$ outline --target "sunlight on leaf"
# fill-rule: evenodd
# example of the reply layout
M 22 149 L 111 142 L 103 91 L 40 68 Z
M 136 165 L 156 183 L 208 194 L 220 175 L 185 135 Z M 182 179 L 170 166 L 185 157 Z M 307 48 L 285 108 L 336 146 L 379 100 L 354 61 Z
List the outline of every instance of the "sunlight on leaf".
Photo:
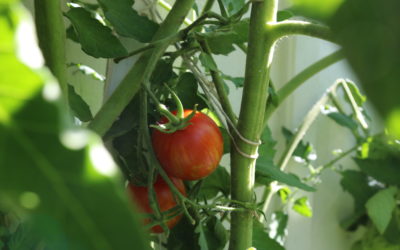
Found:
M 367 212 L 369 216 L 377 228 L 380 233 L 383 234 L 387 227 L 389 223 L 392 216 L 392 212 L 396 205 L 396 201 L 394 197 L 398 189 L 394 187 L 390 187 L 390 188 L 382 190 L 377 193 L 368 200 L 366 204 Z
M 297 199 L 293 205 L 293 210 L 302 215 L 306 217 L 312 217 L 312 209 L 308 201 L 308 197 L 305 197 L 305 196 L 298 199 Z

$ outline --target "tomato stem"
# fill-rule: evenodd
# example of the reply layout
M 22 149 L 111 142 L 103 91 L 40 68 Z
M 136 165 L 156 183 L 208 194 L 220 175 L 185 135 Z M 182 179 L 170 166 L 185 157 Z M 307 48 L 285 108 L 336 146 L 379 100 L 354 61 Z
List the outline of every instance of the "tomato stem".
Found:
M 273 53 L 273 48 L 275 41 L 266 23 L 275 22 L 278 4 L 278 0 L 266 0 L 262 1 L 253 1 L 251 9 L 248 48 L 246 60 L 245 78 L 243 92 L 243 97 L 237 126 L 239 133 L 248 140 L 255 142 L 259 141 L 263 128 L 263 122 L 268 94 L 269 74 Z M 256 159 L 247 157 L 241 154 L 232 146 L 231 155 L 231 189 L 232 199 L 242 202 L 254 202 L 255 165 Z M 249 210 L 242 212 L 233 212 L 231 215 L 231 230 L 229 250 L 241 250 L 250 248 L 252 245 L 252 233 L 254 214 Z M 235 141 L 239 149 L 247 155 L 256 155 L 258 150 L 258 145 L 249 144 L 236 136 Z

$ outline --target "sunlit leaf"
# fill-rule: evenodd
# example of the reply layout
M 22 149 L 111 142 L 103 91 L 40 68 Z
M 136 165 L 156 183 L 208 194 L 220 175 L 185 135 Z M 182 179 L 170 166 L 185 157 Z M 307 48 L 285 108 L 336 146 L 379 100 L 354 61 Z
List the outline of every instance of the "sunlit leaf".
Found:
M 308 198 L 304 196 L 296 200 L 293 205 L 293 210 L 302 215 L 306 217 L 312 217 L 312 209 L 308 201 Z
M 396 201 L 394 196 L 398 189 L 394 187 L 390 187 L 390 188 L 382 190 L 378 192 L 368 200 L 366 204 L 367 212 L 369 216 L 377 228 L 382 235 L 385 231 L 392 217 L 392 212 L 396 205 Z

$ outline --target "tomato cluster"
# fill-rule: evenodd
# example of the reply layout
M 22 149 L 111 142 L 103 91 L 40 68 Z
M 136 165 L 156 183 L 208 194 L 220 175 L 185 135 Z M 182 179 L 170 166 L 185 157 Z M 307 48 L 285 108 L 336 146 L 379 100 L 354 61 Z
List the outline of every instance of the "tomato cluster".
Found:
M 155 129 L 152 134 L 152 142 L 155 153 L 163 169 L 167 172 L 174 184 L 182 194 L 187 195 L 182 180 L 197 180 L 205 177 L 209 175 L 216 169 L 223 154 L 223 139 L 220 130 L 213 120 L 203 113 L 196 111 L 194 115 L 190 120 L 188 126 L 172 133 L 164 133 Z M 174 208 L 177 204 L 173 194 L 165 181 L 159 176 L 154 184 L 154 190 L 156 194 L 156 199 L 159 205 L 161 212 Z M 147 187 L 142 187 L 129 184 L 128 188 L 132 197 L 142 212 L 149 213 L 153 212 L 150 206 Z M 165 222 L 170 229 L 177 224 L 181 217 L 181 214 Z M 159 233 L 163 232 L 162 227 L 158 225 L 151 228 L 152 233 Z M 188 117 L 194 110 L 184 110 L 183 116 Z M 162 118 L 158 123 L 163 124 L 168 122 L 167 118 Z M 143 223 L 148 224 L 151 220 L 147 219 Z M 176 111 L 172 113 L 176 114 Z

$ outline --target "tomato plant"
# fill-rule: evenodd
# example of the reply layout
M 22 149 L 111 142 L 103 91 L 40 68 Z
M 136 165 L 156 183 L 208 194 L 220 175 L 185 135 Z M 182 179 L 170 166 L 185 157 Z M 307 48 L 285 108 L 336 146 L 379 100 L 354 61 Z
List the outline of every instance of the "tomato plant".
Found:
M 158 204 L 161 212 L 164 212 L 177 206 L 177 203 L 167 183 L 159 176 L 153 185 L 156 198 Z M 147 187 L 137 186 L 133 184 L 129 183 L 128 185 L 128 189 L 131 197 L 141 212 L 152 214 L 153 211 L 150 205 L 149 196 L 149 191 Z M 186 195 L 185 187 L 183 181 L 179 179 L 171 177 L 171 180 L 178 189 L 182 194 Z M 168 220 L 165 224 L 171 229 L 178 223 L 181 218 L 181 213 Z M 160 225 L 156 225 L 151 228 L 152 233 L 161 233 L 164 231 Z M 145 218 L 144 223 L 146 224 L 150 223 L 152 219 Z M 166 216 L 172 216 L 170 214 Z
M 197 180 L 205 177 L 211 174 L 217 167 L 222 156 L 223 150 L 223 139 L 220 131 L 218 127 L 212 119 L 203 113 L 196 111 L 195 115 L 191 119 L 188 126 L 173 133 L 164 133 L 154 128 L 152 135 L 152 144 L 157 157 L 161 165 L 166 171 L 170 175 L 186 180 Z M 189 116 L 193 110 L 184 110 L 184 117 Z M 160 120 L 161 124 L 166 122 L 165 117 Z
M 397 249 L 400 244 L 400 169 L 400 123 L 399 72 L 400 57 L 399 0 L 351 0 L 291 0 L 292 5 L 283 0 L 31 0 L 5 0 L 0 5 L 0 140 L 2 147 L 0 158 L 0 249 L 107 249 L 150 249 L 150 240 L 138 225 L 123 183 L 128 180 L 136 185 L 152 183 L 153 177 L 160 175 L 152 187 L 128 185 L 129 192 L 141 211 L 150 215 L 142 221 L 155 233 L 175 227 L 160 237 L 152 237 L 152 246 L 176 250 L 225 249 L 236 250 L 253 248 L 279 250 L 291 244 L 287 233 L 292 210 L 308 218 L 314 215 L 304 191 L 315 192 L 325 169 L 336 168 L 340 161 L 341 186 L 354 197 L 354 215 L 342 223 L 343 228 L 351 231 L 361 225 L 368 229 L 353 249 Z M 303 138 L 322 113 L 352 134 L 352 147 L 338 149 L 329 157 L 316 156 L 331 146 L 330 139 L 322 138 L 324 148 L 316 150 Z M 322 77 L 313 85 L 312 77 L 342 59 L 347 59 L 388 129 L 384 135 L 375 135 L 365 104 L 366 99 L 351 80 Z M 322 58 L 313 53 L 296 54 L 295 63 L 281 60 L 285 41 L 298 35 L 309 36 L 333 44 L 336 51 Z M 319 92 L 321 96 L 300 122 L 290 114 L 290 124 L 298 126 L 295 130 L 285 128 L 287 115 L 282 113 L 282 105 L 297 89 L 296 98 L 307 100 Z M 24 5 L 34 12 L 37 36 L 27 40 L 22 20 Z M 54 78 L 39 73 L 42 61 L 31 46 L 37 39 L 45 63 Z M 204 114 L 182 109 L 195 107 L 206 108 L 218 117 L 220 129 Z M 315 61 L 296 74 L 304 59 Z M 305 166 L 304 170 L 294 171 L 292 159 Z M 346 166 L 342 159 L 350 156 L 357 166 Z M 219 163 L 222 153 L 226 153 L 230 160 Z M 292 114 L 304 111 L 302 102 Z M 110 159 L 101 144 L 106 146 L 114 161 Z M 277 110 L 279 122 L 271 118 Z M 160 116 L 165 116 L 158 125 L 154 125 Z M 283 136 L 275 128 L 282 125 Z M 306 249 L 296 242 L 295 249 Z M 178 225 L 181 211 L 185 216 Z M 275 141 L 286 138 L 286 144 Z M 321 209 L 318 199 L 312 200 Z M 60 92 L 53 83 L 56 78 Z

